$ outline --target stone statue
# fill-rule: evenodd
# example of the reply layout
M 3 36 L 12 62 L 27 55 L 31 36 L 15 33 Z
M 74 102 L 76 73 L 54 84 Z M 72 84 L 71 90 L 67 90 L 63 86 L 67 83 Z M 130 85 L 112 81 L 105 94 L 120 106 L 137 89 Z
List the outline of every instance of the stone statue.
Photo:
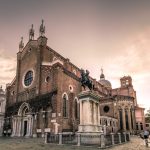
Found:
M 40 36 L 44 36 L 45 32 L 45 26 L 43 25 L 44 21 L 42 18 L 42 24 L 40 25 L 40 29 L 39 30 Z
M 23 37 L 21 37 L 21 40 L 19 44 L 19 50 L 22 50 L 23 46 L 24 48 Z
M 90 73 L 87 69 L 85 72 L 82 68 L 80 71 L 81 72 L 81 76 L 80 81 L 82 85 L 84 88 L 85 91 L 86 85 L 90 90 L 94 89 L 94 85 L 93 85 L 91 80 L 89 78 L 89 73 Z
M 31 28 L 29 31 L 29 40 L 34 40 L 34 32 L 33 25 L 32 23 Z

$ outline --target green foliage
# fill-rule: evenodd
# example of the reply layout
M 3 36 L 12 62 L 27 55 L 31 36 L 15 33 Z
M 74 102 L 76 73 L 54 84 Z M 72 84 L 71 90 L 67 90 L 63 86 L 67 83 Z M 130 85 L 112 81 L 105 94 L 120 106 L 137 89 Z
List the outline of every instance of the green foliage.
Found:
M 147 109 L 147 113 L 145 115 L 145 121 L 146 123 L 150 123 L 150 107 L 148 111 Z

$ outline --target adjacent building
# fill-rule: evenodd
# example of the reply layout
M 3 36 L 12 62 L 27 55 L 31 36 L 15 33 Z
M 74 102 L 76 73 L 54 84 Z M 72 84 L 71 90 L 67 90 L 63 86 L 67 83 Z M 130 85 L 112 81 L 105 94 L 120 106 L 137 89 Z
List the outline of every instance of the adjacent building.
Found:
M 5 97 L 5 92 L 2 88 L 2 85 L 0 88 L 0 136 L 4 135 L 3 134 L 3 127 L 4 123 L 5 111 L 6 98 Z

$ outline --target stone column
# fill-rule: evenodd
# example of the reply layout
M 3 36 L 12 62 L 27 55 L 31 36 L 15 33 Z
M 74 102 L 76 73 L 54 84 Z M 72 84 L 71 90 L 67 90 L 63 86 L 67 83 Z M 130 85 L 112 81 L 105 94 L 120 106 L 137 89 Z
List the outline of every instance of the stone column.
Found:
M 97 125 L 97 112 L 96 103 L 92 103 L 93 105 L 93 124 L 96 125 Z
M 105 148 L 105 137 L 103 133 L 101 135 L 101 148 Z
M 28 120 L 28 136 L 30 136 L 31 126 L 31 117 L 29 117 Z
M 16 117 L 14 120 L 14 136 L 16 136 Z
M 14 119 L 12 119 L 12 124 L 13 128 L 12 126 L 12 133 L 11 135 L 13 138 L 14 134 L 14 126 L 15 128 L 14 123 Z
M 82 104 L 83 105 L 82 101 L 80 101 L 80 124 L 83 124 L 82 117 L 83 112 L 82 111 L 82 106 L 83 108 Z
M 128 119 L 129 127 L 129 131 L 132 132 L 132 131 L 131 118 L 130 109 L 128 109 Z
M 32 115 L 30 115 L 28 119 L 29 121 L 28 120 L 29 124 L 29 134 L 27 135 L 32 136 L 32 131 L 33 123 L 32 118 L 33 120 Z
M 35 114 L 32 120 L 33 122 L 33 127 L 32 131 L 33 133 L 33 137 L 37 137 L 37 130 L 36 132 L 37 128 L 37 114 Z
M 112 145 L 116 144 L 114 142 L 114 133 L 111 133 L 112 141 Z
M 98 114 L 97 112 L 98 116 L 97 115 L 98 119 L 97 121 L 99 122 L 97 122 L 99 126 L 100 124 L 100 110 L 98 102 L 97 104 L 97 110 Z
M 20 131 L 20 135 L 23 136 L 24 133 L 23 128 L 24 124 L 22 116 L 20 119 L 21 123 L 21 125 L 20 129 L 21 127 Z
M 82 122 L 81 120 L 83 126 L 85 123 L 85 113 L 84 115 L 86 107 L 85 102 L 84 100 L 82 103 Z
M 129 139 L 130 142 L 130 133 L 128 133 Z
M 123 107 L 122 111 L 122 115 L 123 123 L 123 130 L 126 131 L 126 122 L 125 113 L 125 109 Z
M 62 143 L 62 133 L 59 133 L 59 145 L 63 144 Z
M 121 135 L 122 134 L 118 133 L 119 142 L 121 145 Z
M 16 116 L 16 131 L 15 135 L 18 136 L 18 118 Z
M 30 136 L 32 136 L 33 132 L 33 117 L 31 117 L 31 127 Z
M 132 114 L 133 122 L 133 129 L 136 130 L 136 123 L 135 118 L 135 114 L 134 110 L 132 110 Z
M 89 117 L 87 114 L 88 118 L 89 124 L 92 124 L 92 120 L 94 116 L 93 115 L 92 109 L 93 105 L 93 103 L 94 102 L 90 101 L 88 103 Z
M 90 124 L 91 120 L 90 121 L 91 115 L 90 111 L 89 113 L 90 108 L 90 104 L 89 101 L 84 101 L 83 104 L 83 114 L 84 118 L 83 123 L 84 126 L 85 122 L 88 124 Z
M 126 132 L 123 132 L 125 140 L 125 143 L 127 141 L 126 138 Z
M 21 134 L 21 119 L 19 115 L 18 120 L 18 135 L 20 138 Z
M 78 132 L 77 134 L 77 146 L 80 146 L 81 138 L 81 136 Z
M 27 117 L 27 131 L 26 136 L 29 136 L 29 121 Z
M 45 135 L 45 141 L 44 141 L 46 145 L 48 142 L 48 136 L 47 138 L 48 134 L 46 132 Z

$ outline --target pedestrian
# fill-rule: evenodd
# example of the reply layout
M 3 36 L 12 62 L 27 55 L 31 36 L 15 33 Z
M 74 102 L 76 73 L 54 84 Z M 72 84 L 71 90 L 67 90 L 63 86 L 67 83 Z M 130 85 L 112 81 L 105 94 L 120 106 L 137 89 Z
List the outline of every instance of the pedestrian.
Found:
M 148 130 L 144 130 L 144 138 L 146 147 L 148 147 L 148 142 L 149 134 L 150 134 Z
M 148 139 L 149 137 L 149 131 L 148 130 L 144 130 L 144 139 Z

